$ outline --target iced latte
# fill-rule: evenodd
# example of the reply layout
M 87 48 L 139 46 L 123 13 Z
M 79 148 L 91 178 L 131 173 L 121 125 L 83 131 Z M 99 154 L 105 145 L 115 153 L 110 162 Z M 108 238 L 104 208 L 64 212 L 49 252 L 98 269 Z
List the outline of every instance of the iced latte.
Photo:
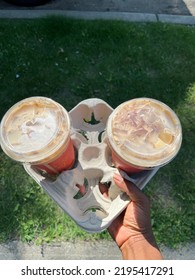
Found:
M 112 158 L 115 166 L 129 173 L 133 173 L 165 165 L 175 157 L 180 148 L 182 140 L 182 131 L 180 122 L 174 111 L 165 104 L 157 100 L 146 98 L 137 98 L 123 103 L 117 107 L 109 117 L 107 125 L 107 133 L 108 141 L 112 151 Z
M 60 173 L 62 171 L 71 168 L 74 163 L 74 150 L 70 135 L 70 121 L 68 113 L 61 105 L 51 99 L 44 97 L 30 97 L 19 102 L 9 109 L 2 119 L 0 129 L 0 140 L 2 149 L 10 158 L 23 163 L 29 163 L 35 167 L 45 171 L 50 174 Z

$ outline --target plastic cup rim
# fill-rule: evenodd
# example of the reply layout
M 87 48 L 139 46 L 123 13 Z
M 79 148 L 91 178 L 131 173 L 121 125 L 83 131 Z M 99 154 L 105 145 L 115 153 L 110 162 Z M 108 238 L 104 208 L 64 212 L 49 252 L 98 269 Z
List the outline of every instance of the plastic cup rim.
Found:
M 67 111 L 62 105 L 50 98 L 43 96 L 32 96 L 34 97 L 29 97 L 21 100 L 16 103 L 11 107 L 8 110 L 3 117 L 0 126 L 0 138 L 1 146 L 4 152 L 10 157 L 14 160 L 21 162 L 27 162 L 33 164 L 39 164 L 43 163 L 46 159 L 50 157 L 54 154 L 58 154 L 57 151 L 61 149 L 64 145 L 63 151 L 65 151 L 70 138 L 70 119 L 69 115 Z M 37 100 L 37 99 L 41 100 L 45 101 L 44 100 L 48 101 L 52 103 L 56 106 L 60 108 L 61 112 L 66 118 L 66 120 L 68 127 L 66 134 L 66 138 L 58 142 L 60 143 L 54 147 L 49 149 L 49 151 L 41 156 L 42 151 L 48 144 L 52 142 L 52 141 L 59 132 L 59 130 L 56 130 L 55 135 L 45 146 L 35 152 L 40 154 L 37 158 L 32 156 L 33 155 L 29 155 L 34 152 L 28 152 L 20 153 L 15 151 L 14 148 L 7 144 L 3 136 L 3 126 L 9 115 L 18 105 L 24 102 L 24 103 L 30 101 Z M 54 159 L 58 157 L 60 155 L 56 155 Z M 25 160 L 22 158 L 26 158 Z
M 160 166 L 162 166 L 170 162 L 178 153 L 180 149 L 182 141 L 182 129 L 180 121 L 177 115 L 176 114 L 169 106 L 162 102 L 153 98 L 143 97 L 139 97 L 141 98 L 137 98 L 131 99 L 122 103 L 113 110 L 108 119 L 107 124 L 106 132 L 110 146 L 121 160 L 122 160 L 126 163 L 138 168 L 142 168 L 147 169 L 154 168 Z M 173 115 L 175 120 L 177 120 L 177 124 L 179 127 L 180 133 L 181 131 L 180 136 L 178 139 L 177 143 L 175 142 L 177 149 L 176 149 L 166 157 L 162 159 L 156 158 L 158 159 L 153 159 L 153 156 L 154 157 L 161 154 L 162 150 L 158 153 L 152 154 L 150 158 L 150 154 L 143 154 L 136 151 L 132 150 L 132 155 L 129 155 L 129 157 L 125 156 L 125 154 L 121 155 L 120 150 L 120 149 L 112 138 L 112 122 L 113 118 L 118 111 L 127 103 L 136 101 L 138 100 L 148 100 L 159 104 L 163 107 L 167 108 L 169 112 Z M 140 159 L 139 156 L 143 156 Z M 139 162 L 141 163 L 143 164 L 139 164 Z

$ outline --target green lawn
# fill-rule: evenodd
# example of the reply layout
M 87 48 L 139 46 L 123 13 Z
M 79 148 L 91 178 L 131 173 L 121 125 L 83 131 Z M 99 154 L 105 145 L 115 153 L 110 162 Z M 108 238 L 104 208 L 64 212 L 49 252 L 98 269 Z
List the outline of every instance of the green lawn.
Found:
M 18 101 L 24 98 L 38 95 L 50 97 L 60 103 L 69 110 L 79 102 L 87 98 L 96 97 L 101 98 L 114 107 L 127 100 L 137 97 L 151 97 L 162 101 L 171 107 L 178 115 L 181 121 L 183 129 L 183 143 L 179 154 L 170 164 L 160 170 L 144 190 L 150 197 L 152 202 L 152 219 L 154 232 L 158 242 L 173 247 L 184 242 L 195 240 L 194 204 L 195 178 L 194 174 L 195 142 L 194 132 L 195 110 L 195 28 L 187 26 L 177 26 L 157 23 L 145 24 L 137 24 L 113 21 L 87 21 L 71 20 L 59 17 L 50 17 L 45 19 L 27 20 L 0 20 L 0 119 L 8 108 Z M 0 241 L 18 238 L 27 241 L 39 242 L 61 239 L 72 240 L 77 238 L 90 239 L 110 238 L 106 231 L 100 234 L 88 234 L 75 225 L 73 221 L 57 207 L 32 179 L 28 177 L 20 165 L 11 161 L 0 150 Z

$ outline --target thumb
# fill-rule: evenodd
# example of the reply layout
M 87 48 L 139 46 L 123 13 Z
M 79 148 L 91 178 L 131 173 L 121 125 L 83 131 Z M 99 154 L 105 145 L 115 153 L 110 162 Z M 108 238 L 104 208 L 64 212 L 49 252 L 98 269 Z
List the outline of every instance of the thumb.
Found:
M 141 202 L 146 200 L 146 197 L 142 191 L 131 182 L 126 180 L 120 175 L 116 173 L 115 173 L 113 177 L 114 180 L 117 186 L 129 196 L 132 201 L 137 202 Z

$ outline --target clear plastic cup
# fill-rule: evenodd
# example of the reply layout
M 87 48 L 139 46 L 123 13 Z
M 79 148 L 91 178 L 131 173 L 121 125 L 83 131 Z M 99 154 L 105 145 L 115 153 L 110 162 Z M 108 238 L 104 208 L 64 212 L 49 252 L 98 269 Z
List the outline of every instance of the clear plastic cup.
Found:
M 70 169 L 73 165 L 75 160 L 74 149 L 70 135 L 70 120 L 68 112 L 58 103 L 49 98 L 36 96 L 38 97 L 31 97 L 20 101 L 10 108 L 4 116 L 1 122 L 0 131 L 0 142 L 3 150 L 11 159 L 24 163 L 28 163 L 41 170 L 45 171 L 50 174 L 57 174 L 64 170 Z
M 116 108 L 109 117 L 106 131 L 110 147 L 112 151 L 112 159 L 115 166 L 116 167 L 125 171 L 130 174 L 163 166 L 170 162 L 177 154 L 181 146 L 182 140 L 182 130 L 180 122 L 177 116 L 173 110 L 165 104 L 157 100 L 149 98 L 136 98 L 123 103 Z

